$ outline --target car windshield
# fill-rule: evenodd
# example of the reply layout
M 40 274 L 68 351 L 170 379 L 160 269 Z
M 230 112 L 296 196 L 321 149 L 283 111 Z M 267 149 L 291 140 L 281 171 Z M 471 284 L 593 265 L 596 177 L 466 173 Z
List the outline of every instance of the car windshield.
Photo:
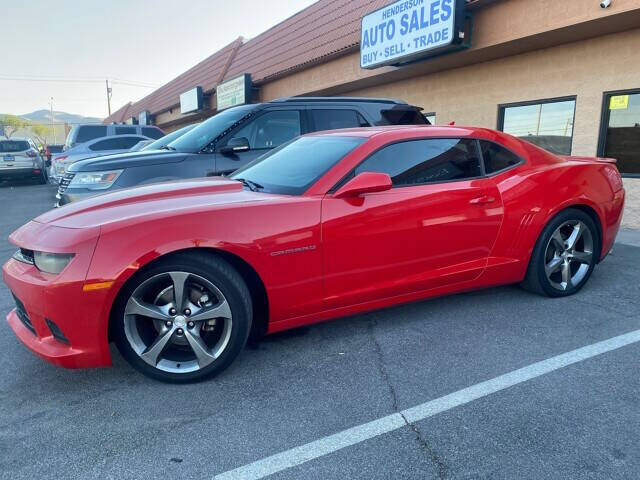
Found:
M 0 142 L 0 153 L 10 153 L 24 151 L 30 149 L 28 142 L 19 140 L 4 140 Z
M 317 136 L 299 137 L 271 151 L 234 173 L 230 178 L 245 181 L 250 189 L 279 194 L 298 195 L 302 194 L 333 166 L 359 145 L 367 141 L 364 137 L 332 136 Z
M 228 109 L 217 114 L 167 145 L 180 152 L 193 153 L 197 153 L 215 139 L 232 125 L 256 109 L 256 105 L 245 105 Z
M 177 130 L 166 135 L 157 140 L 143 146 L 140 150 L 156 150 L 161 148 L 167 145 L 191 130 L 199 124 L 193 124 L 195 125 L 190 125 Z

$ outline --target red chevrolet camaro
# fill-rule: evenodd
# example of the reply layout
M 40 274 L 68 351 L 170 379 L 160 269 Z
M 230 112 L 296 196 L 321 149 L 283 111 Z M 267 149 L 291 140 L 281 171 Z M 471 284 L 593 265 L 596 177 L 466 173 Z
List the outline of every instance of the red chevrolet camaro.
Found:
M 43 214 L 9 236 L 19 250 L 3 267 L 3 276 L 18 306 L 8 314 L 8 323 L 26 346 L 44 359 L 67 368 L 110 366 L 109 341 L 114 341 L 125 358 L 138 370 L 157 379 L 179 382 L 196 381 L 220 372 L 235 359 L 251 334 L 271 333 L 359 312 L 450 293 L 518 282 L 533 292 L 557 298 L 578 292 L 612 247 L 622 217 L 624 194 L 621 179 L 612 159 L 560 157 L 504 133 L 478 128 L 417 126 L 342 130 L 302 136 L 276 149 L 226 178 L 206 178 L 144 186 L 99 196 Z

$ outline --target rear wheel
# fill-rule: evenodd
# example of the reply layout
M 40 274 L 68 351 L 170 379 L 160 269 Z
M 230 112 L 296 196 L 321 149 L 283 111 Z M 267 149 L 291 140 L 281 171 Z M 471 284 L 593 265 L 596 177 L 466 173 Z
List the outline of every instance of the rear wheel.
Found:
M 597 262 L 600 245 L 598 231 L 591 217 L 582 211 L 575 209 L 567 209 L 555 217 L 545 228 L 539 238 L 532 255 L 526 277 L 522 284 L 525 289 L 544 295 L 554 297 L 568 296 L 577 292 L 586 284 Z
M 203 380 L 220 372 L 232 362 L 244 347 L 250 330 L 252 314 L 250 295 L 245 283 L 239 274 L 225 261 L 215 256 L 198 253 L 184 253 L 173 255 L 141 273 L 128 282 L 120 296 L 113 313 L 113 332 L 117 346 L 122 354 L 133 366 L 144 374 L 163 381 L 183 383 Z

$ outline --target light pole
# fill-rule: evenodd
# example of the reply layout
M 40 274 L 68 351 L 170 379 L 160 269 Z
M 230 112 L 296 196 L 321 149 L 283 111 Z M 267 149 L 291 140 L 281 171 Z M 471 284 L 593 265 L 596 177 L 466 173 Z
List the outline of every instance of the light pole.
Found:
M 111 116 L 111 106 L 110 102 L 112 94 L 112 90 L 109 86 L 108 79 L 105 80 L 106 87 L 107 101 L 108 111 L 108 115 Z

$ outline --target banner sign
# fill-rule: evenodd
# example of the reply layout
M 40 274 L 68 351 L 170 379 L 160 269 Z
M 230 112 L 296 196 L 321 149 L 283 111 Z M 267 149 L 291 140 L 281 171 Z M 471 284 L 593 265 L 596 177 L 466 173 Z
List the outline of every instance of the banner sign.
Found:
M 457 48 L 464 40 L 465 4 L 465 0 L 400 0 L 362 17 L 360 49 L 361 68 L 369 69 L 387 65 L 396 65 L 451 50 L 453 45 Z
M 251 102 L 252 89 L 251 74 L 243 74 L 243 75 L 219 84 L 216 88 L 217 110 L 219 111 L 234 106 L 249 103 Z
M 180 94 L 180 110 L 182 114 L 198 111 L 203 109 L 203 90 L 201 86 L 199 86 Z

